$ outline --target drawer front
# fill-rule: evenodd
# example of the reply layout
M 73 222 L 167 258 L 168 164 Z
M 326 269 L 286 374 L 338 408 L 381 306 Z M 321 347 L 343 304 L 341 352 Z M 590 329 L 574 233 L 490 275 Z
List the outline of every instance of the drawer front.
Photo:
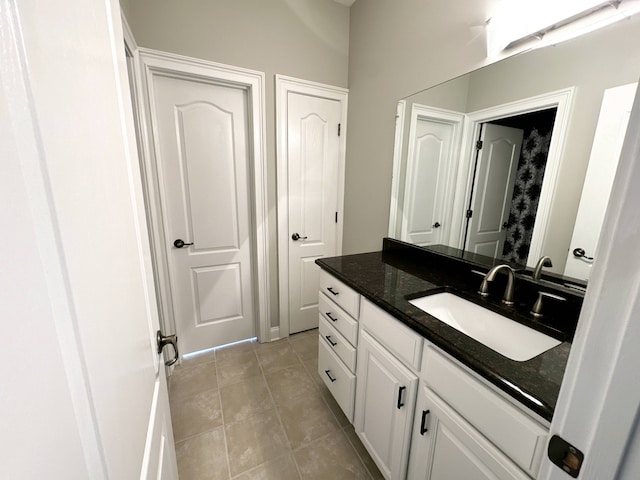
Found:
M 360 324 L 370 333 L 380 341 L 389 350 L 402 361 L 416 371 L 420 369 L 423 346 L 423 338 L 389 314 L 366 299 L 362 299 Z
M 348 419 L 352 424 L 353 418 L 355 391 L 355 375 L 349 371 L 324 341 L 319 341 L 318 368 L 318 372 L 325 384 L 332 394 L 337 403 L 339 404 Z
M 425 358 L 422 375 L 427 385 L 432 389 L 455 410 L 525 471 L 535 477 L 539 468 L 548 435 L 548 431 L 541 425 L 448 359 L 431 346 L 425 346 Z
M 324 317 L 320 316 L 319 326 L 320 342 L 324 341 L 338 356 L 352 373 L 355 373 L 356 359 L 356 349 L 335 329 L 327 321 Z
M 357 346 L 357 340 L 358 324 L 352 317 L 330 300 L 326 295 L 321 292 L 319 295 L 319 313 L 324 318 L 350 342 L 353 346 Z
M 328 298 L 335 302 L 350 315 L 355 319 L 358 319 L 359 313 L 359 305 L 360 295 L 330 274 L 323 270 L 321 270 L 320 279 L 320 291 L 326 294 Z

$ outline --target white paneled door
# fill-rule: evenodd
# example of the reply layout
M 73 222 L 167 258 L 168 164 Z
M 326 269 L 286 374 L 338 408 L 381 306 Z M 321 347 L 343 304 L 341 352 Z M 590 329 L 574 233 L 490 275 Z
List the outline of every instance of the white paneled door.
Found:
M 287 91 L 286 96 L 286 181 L 288 193 L 286 199 L 281 198 L 281 202 L 286 203 L 287 227 L 282 229 L 280 242 L 287 242 L 288 278 L 288 289 L 285 293 L 288 298 L 289 334 L 318 327 L 318 306 L 319 268 L 315 263 L 316 259 L 339 254 L 342 201 L 342 144 L 341 131 L 346 99 L 336 98 L 303 92 Z
M 250 159 L 247 98 L 246 88 L 217 84 L 192 78 L 177 78 L 173 76 L 153 75 L 151 112 L 162 207 L 164 215 L 165 236 L 174 316 L 182 353 L 188 353 L 221 345 L 255 336 L 254 289 L 252 260 L 251 221 Z
M 519 129 L 491 124 L 484 124 L 481 137 L 482 145 L 476 164 L 475 181 L 473 189 L 471 205 L 472 215 L 469 221 L 466 246 L 466 250 L 496 258 L 501 258 L 506 234 L 506 230 L 511 204 L 518 164 L 523 138 L 523 131 Z
M 451 216 L 448 211 L 451 200 L 449 196 L 452 189 L 452 170 L 457 159 L 460 141 L 460 127 L 464 116 L 455 112 L 440 111 L 413 104 L 406 177 L 401 239 L 411 243 L 423 246 L 445 243 L 450 227 L 448 223 Z

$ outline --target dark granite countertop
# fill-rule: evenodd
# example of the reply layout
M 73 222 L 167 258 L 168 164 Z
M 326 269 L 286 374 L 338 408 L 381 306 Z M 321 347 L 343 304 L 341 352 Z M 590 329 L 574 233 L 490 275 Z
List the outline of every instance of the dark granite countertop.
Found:
M 530 299 L 515 309 L 501 306 L 498 298 L 483 299 L 476 293 L 481 277 L 470 272 L 473 266 L 461 261 L 453 262 L 441 255 L 425 253 L 416 257 L 404 251 L 384 248 L 386 251 L 319 259 L 315 262 L 321 267 L 436 345 L 502 390 L 547 420 L 552 418 L 571 345 L 572 329 L 557 328 L 558 318 L 550 317 L 546 324 L 534 322 L 520 311 Z M 450 291 L 492 310 L 506 315 L 563 341 L 560 345 L 524 362 L 515 361 L 503 356 L 410 304 L 408 300 L 429 292 Z M 496 286 L 499 295 L 502 291 L 501 286 Z

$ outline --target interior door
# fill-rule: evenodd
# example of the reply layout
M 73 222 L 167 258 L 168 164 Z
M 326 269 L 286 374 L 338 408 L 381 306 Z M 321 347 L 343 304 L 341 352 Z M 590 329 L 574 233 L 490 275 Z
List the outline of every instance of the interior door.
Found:
M 190 353 L 255 336 L 255 325 L 250 206 L 247 91 L 243 88 L 172 76 L 153 75 L 151 117 L 155 127 L 154 138 L 161 198 L 167 241 L 166 250 L 169 266 L 174 317 L 182 353 Z
M 452 151 L 455 147 L 454 142 L 458 140 L 455 134 L 455 124 L 441 122 L 433 119 L 418 117 L 415 123 L 415 130 L 411 132 L 405 187 L 404 212 L 401 239 L 410 243 L 423 246 L 442 243 L 446 226 L 444 211 L 446 194 L 449 190 L 448 185 L 449 180 L 448 173 Z
M 475 172 L 475 178 L 471 203 L 471 217 L 468 221 L 467 232 L 466 250 L 496 258 L 501 257 L 504 245 L 507 224 L 513 193 L 518 164 L 523 138 L 523 130 L 514 128 L 491 124 L 484 124 L 480 140 L 482 145 L 478 155 Z
M 1 286 L 3 327 L 10 341 L 5 353 L 0 404 L 3 414 L 2 432 L 11 439 L 2 443 L 2 477 L 7 478 L 177 479 L 163 364 L 159 362 L 155 338 L 158 327 L 142 192 L 123 49 L 119 2 L 61 0 L 54 5 L 4 1 L 0 10 L 3 51 L 0 66 L 0 141 L 3 163 L 0 187 L 4 207 L 0 216 L 3 227 L 19 238 L 12 249 L 3 249 Z
M 315 263 L 316 259 L 337 254 L 339 188 L 341 188 L 339 174 L 340 149 L 339 126 L 342 114 L 342 103 L 335 99 L 319 97 L 300 93 L 288 92 L 287 104 L 288 211 L 289 235 L 288 241 L 289 279 L 289 334 L 318 327 L 318 307 L 319 268 Z
M 589 162 L 571 242 L 567 257 L 564 275 L 585 280 L 589 278 L 601 230 L 627 127 L 638 84 L 634 83 L 605 90 L 594 138 Z

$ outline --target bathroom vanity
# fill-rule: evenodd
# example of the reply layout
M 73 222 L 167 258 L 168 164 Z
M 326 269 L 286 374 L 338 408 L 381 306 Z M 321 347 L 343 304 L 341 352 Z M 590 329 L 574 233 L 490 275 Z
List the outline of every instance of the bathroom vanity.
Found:
M 416 247 L 391 239 L 384 239 L 383 251 L 316 260 L 321 268 L 319 350 L 318 371 L 386 479 L 426 479 L 479 478 L 522 479 L 535 478 L 546 448 L 548 433 L 582 301 L 581 294 L 548 281 L 536 282 L 525 271 L 516 275 L 514 306 L 500 304 L 507 277 L 499 275 L 491 285 L 489 297 L 481 297 L 477 292 L 484 275 L 493 267 L 504 262 L 477 256 L 456 256 L 433 249 Z M 463 332 L 464 326 L 448 324 L 418 307 L 410 302 L 441 293 L 448 293 L 505 320 L 527 328 L 552 341 L 532 352 L 515 361 Z M 548 300 L 541 318 L 529 313 L 541 291 L 561 297 L 562 301 Z M 497 337 L 507 328 L 493 327 Z M 518 338 L 517 342 L 528 342 L 527 337 Z

